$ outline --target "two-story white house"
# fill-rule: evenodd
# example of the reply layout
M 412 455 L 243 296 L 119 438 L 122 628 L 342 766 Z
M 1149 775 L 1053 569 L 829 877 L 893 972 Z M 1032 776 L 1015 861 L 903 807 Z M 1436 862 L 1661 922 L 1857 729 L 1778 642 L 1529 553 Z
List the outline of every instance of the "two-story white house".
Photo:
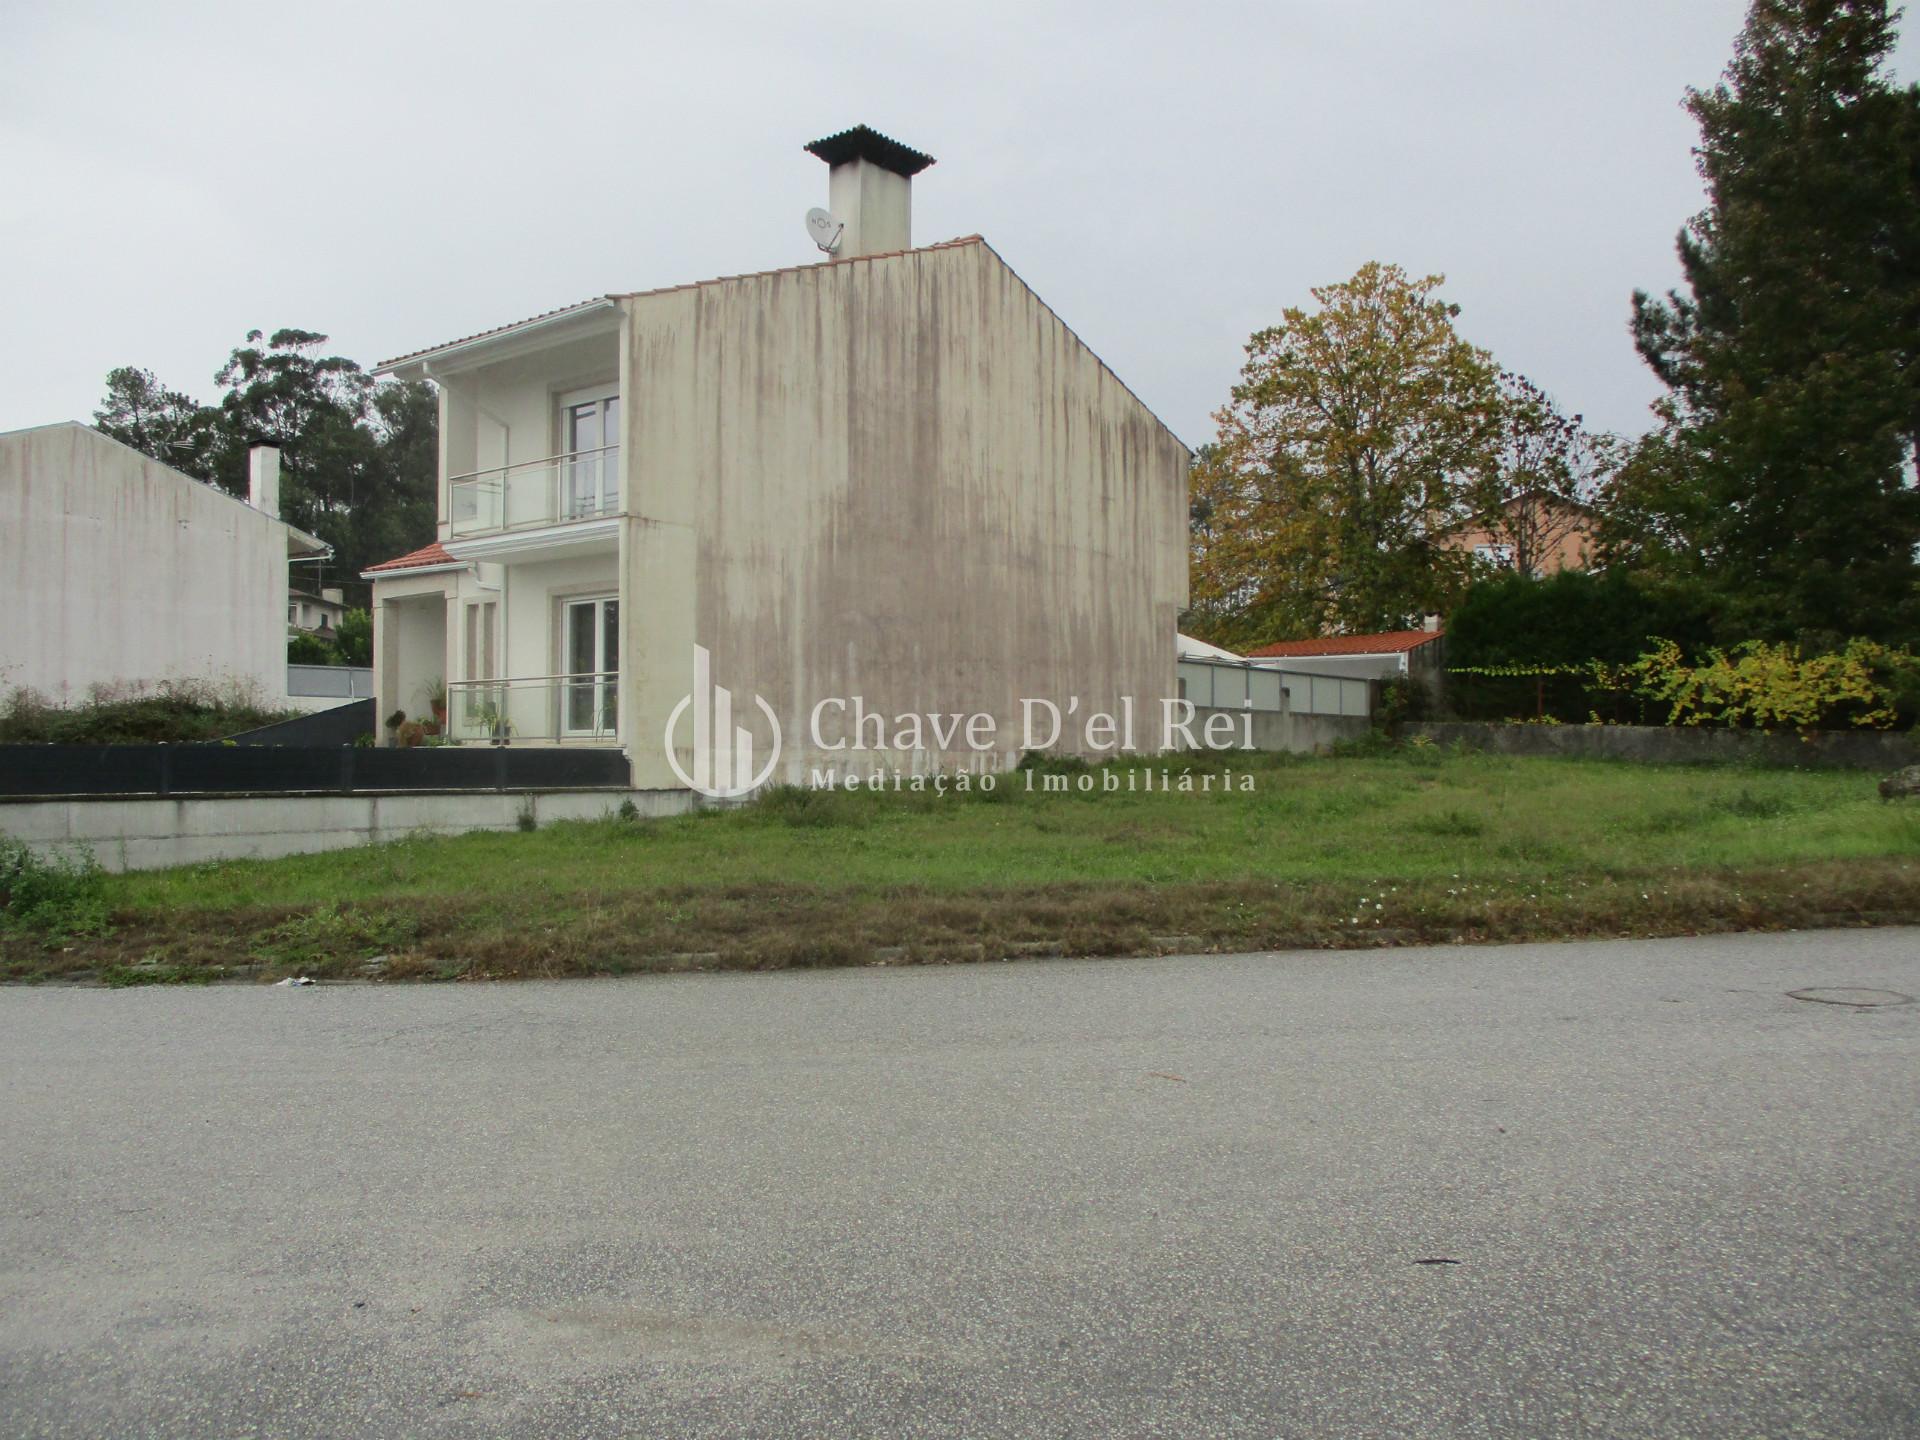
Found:
M 595 298 L 385 362 L 382 372 L 434 382 L 440 399 L 440 511 L 435 543 L 372 569 L 379 711 L 425 718 L 444 686 L 448 734 L 463 741 L 624 746 L 638 788 L 683 788 L 690 737 L 668 726 L 694 697 L 696 659 L 741 698 L 733 718 L 775 716 L 782 741 L 775 779 L 802 780 L 810 766 L 845 764 L 846 706 L 820 731 L 821 701 L 853 696 L 881 715 L 987 712 L 1002 719 L 994 749 L 1003 762 L 1017 754 L 1020 698 L 1035 695 L 1090 709 L 1174 694 L 1175 620 L 1186 601 L 1186 448 L 978 235 L 916 248 L 910 242 L 911 181 L 932 159 L 861 126 L 806 147 L 830 166 L 831 255 L 815 264 Z M 912 768 L 963 762 L 955 736 L 888 735 L 889 762 Z

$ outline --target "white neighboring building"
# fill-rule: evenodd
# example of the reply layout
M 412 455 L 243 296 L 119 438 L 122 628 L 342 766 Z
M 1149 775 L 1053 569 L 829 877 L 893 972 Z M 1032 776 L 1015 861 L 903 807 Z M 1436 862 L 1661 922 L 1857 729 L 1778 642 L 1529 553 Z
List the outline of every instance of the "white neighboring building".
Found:
M 336 637 L 342 620 L 347 612 L 343 589 L 336 587 L 324 587 L 317 592 L 296 588 L 290 589 L 287 613 L 289 630 L 310 634 L 329 640 Z
M 257 446 L 250 456 L 251 504 L 171 468 L 85 425 L 67 422 L 0 434 L 0 676 L 0 698 L 24 687 L 59 705 L 83 701 L 93 689 L 142 689 L 180 680 L 252 687 L 265 704 L 280 704 L 287 687 L 288 560 L 326 554 L 325 544 L 278 519 L 279 451 Z

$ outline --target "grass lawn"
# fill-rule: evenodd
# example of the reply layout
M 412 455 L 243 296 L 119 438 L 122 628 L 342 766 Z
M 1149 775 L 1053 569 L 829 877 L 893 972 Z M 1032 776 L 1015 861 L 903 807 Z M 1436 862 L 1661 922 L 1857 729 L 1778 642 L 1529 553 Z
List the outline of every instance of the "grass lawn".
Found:
M 466 978 L 825 964 L 934 962 L 1039 953 L 1103 954 L 1573 936 L 1675 934 L 1719 929 L 1920 921 L 1920 808 L 1880 802 L 1868 774 L 1729 768 L 1700 769 L 1446 753 L 1427 748 L 1348 758 L 1253 757 L 1225 790 L 1216 763 L 1193 761 L 1194 793 L 1160 791 L 1164 761 L 1115 768 L 1119 789 L 1043 793 L 1044 776 L 1006 775 L 993 797 L 781 791 L 761 805 L 660 821 L 563 824 L 538 832 L 427 838 L 286 860 L 223 862 L 100 880 L 109 929 L 79 937 L 0 927 L 0 977 L 23 979 L 93 974 L 115 983 L 288 975 Z

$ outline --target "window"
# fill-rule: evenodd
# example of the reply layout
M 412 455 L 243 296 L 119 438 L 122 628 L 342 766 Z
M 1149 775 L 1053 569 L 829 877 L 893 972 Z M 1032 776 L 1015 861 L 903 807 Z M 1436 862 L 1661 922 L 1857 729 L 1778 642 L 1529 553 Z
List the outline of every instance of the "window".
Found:
M 618 508 L 619 464 L 619 396 L 586 392 L 587 399 L 580 395 L 567 397 L 562 404 L 562 453 L 568 457 L 563 465 L 563 513 L 568 520 L 612 513 Z
M 470 680 L 490 680 L 496 678 L 495 659 L 495 627 L 496 601 L 469 602 L 466 608 L 466 678 Z
M 562 733 L 568 736 L 613 736 L 617 731 L 617 700 L 619 657 L 619 603 L 616 597 L 571 600 L 564 604 L 562 623 L 563 666 Z

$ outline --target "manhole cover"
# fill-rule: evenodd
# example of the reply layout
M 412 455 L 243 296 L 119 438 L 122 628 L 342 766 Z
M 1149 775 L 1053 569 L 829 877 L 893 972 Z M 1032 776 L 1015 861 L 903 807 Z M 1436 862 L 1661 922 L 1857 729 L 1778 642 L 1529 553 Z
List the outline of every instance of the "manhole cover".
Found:
M 1879 989 L 1856 987 L 1810 987 L 1788 992 L 1790 998 L 1815 1003 L 1861 1008 L 1869 1008 L 1900 1005 L 1913 1003 L 1913 997 L 1899 992 Z

